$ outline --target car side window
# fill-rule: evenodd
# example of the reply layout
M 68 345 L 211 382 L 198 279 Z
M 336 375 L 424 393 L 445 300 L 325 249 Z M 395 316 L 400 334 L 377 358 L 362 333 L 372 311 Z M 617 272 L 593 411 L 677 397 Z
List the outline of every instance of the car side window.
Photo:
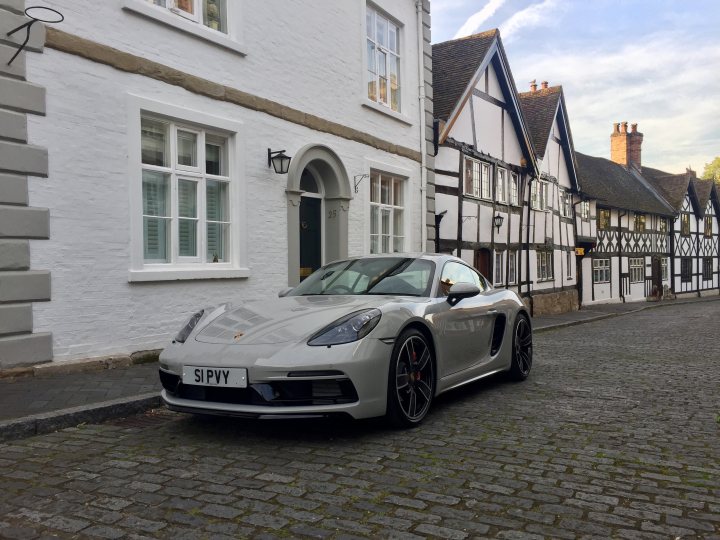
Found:
M 451 261 L 444 265 L 440 280 L 439 294 L 443 296 L 447 296 L 451 286 L 460 282 L 473 284 L 477 286 L 481 292 L 486 290 L 485 284 L 480 276 L 474 270 L 463 264 Z

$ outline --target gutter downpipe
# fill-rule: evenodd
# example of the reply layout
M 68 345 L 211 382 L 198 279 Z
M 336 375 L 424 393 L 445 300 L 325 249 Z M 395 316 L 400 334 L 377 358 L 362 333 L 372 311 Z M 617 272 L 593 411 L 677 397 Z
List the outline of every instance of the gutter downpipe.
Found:
M 421 252 L 425 252 L 427 248 L 427 198 L 426 194 L 427 190 L 427 160 L 426 162 L 427 147 L 425 136 L 426 125 L 425 120 L 425 104 L 426 100 L 424 76 L 424 44 L 422 27 L 423 23 L 422 19 L 423 15 L 422 0 L 417 0 L 416 5 L 418 40 L 418 56 L 419 108 L 420 130 L 421 166 L 421 181 L 420 185 L 421 205 Z
M 532 210 L 531 206 L 532 188 L 532 183 L 538 180 L 531 174 L 527 185 L 528 193 L 528 199 L 527 210 L 528 216 L 526 232 L 525 254 L 526 256 L 526 277 L 527 293 L 530 304 L 530 312 L 531 317 L 534 316 L 534 300 L 531 294 L 530 265 L 530 221 Z
M 622 218 L 628 215 L 628 211 L 626 210 L 619 214 L 618 219 L 618 242 L 619 264 L 620 290 L 619 290 L 622 303 L 626 303 L 623 287 L 622 268 L 623 262 L 622 260 L 623 256 L 622 241 L 623 243 L 622 222 Z M 628 272 L 629 270 L 629 261 L 628 263 Z M 628 228 L 629 230 L 629 223 Z

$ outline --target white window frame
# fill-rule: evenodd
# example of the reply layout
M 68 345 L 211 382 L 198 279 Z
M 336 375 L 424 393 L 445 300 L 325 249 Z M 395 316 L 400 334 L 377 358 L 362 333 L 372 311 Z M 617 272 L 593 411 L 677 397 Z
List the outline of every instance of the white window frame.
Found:
M 629 258 L 629 265 L 630 283 L 644 283 L 645 277 L 645 262 L 644 258 L 640 257 L 641 258 Z
M 130 202 L 130 264 L 128 282 L 183 280 L 187 279 L 244 278 L 251 274 L 247 265 L 246 188 L 242 175 L 242 154 L 243 123 L 210 115 L 206 112 L 187 109 L 129 94 L 127 98 L 128 154 L 128 171 Z M 220 263 L 204 263 L 176 258 L 170 263 L 146 263 L 144 259 L 142 170 L 154 167 L 141 164 L 141 120 L 143 116 L 151 117 L 220 135 L 226 139 L 228 175 L 230 229 L 228 261 Z M 198 188 L 198 213 L 205 211 L 204 200 L 204 190 Z M 191 173 L 177 171 L 178 178 L 192 177 Z M 175 133 L 170 130 L 170 145 L 176 145 Z M 177 206 L 177 193 L 172 195 L 172 209 Z M 204 153 L 204 138 L 202 152 L 198 153 L 198 163 Z M 177 242 L 173 233 L 173 245 Z M 210 174 L 210 179 L 219 178 Z M 204 230 L 197 233 L 205 235 Z
M 379 110 L 384 110 L 402 119 L 404 81 L 403 72 L 403 60 L 402 49 L 404 28 L 400 22 L 376 6 L 370 3 L 366 3 L 365 24 L 365 30 L 363 43 L 364 73 L 364 94 L 365 100 Z M 373 38 L 368 36 L 367 20 L 371 12 L 374 24 L 378 16 L 397 28 L 397 52 L 390 50 L 388 46 L 379 45 L 376 34 L 377 24 L 373 30 Z M 397 57 L 398 73 L 398 104 L 397 109 L 392 109 L 389 67 L 389 59 L 391 55 Z M 367 86 L 370 81 L 369 59 L 367 50 L 368 42 L 372 42 L 375 48 L 375 59 L 376 71 L 375 75 L 376 91 L 376 99 L 374 100 L 369 96 Z M 386 102 L 381 101 L 380 88 L 380 78 L 379 59 L 380 53 L 384 53 L 386 57 L 386 71 L 387 87 Z
M 663 281 L 667 281 L 668 279 L 668 258 L 666 257 L 662 257 L 660 263 L 661 261 L 661 280 Z
M 516 206 L 520 205 L 519 197 L 519 193 L 520 189 L 519 184 L 519 175 L 514 172 L 510 172 L 510 204 Z
M 571 195 L 568 191 L 560 189 L 559 191 L 560 195 L 560 206 L 559 210 L 561 217 L 571 217 Z
M 508 172 L 506 168 L 496 167 L 496 181 L 495 185 L 496 191 L 496 202 L 506 203 L 507 199 L 507 184 Z
M 573 277 L 573 258 L 572 256 L 573 252 L 571 251 L 567 251 L 566 253 L 567 279 L 572 279 Z
M 586 221 L 590 219 L 590 202 L 588 201 L 581 201 L 580 205 L 581 213 L 581 219 Z
M 194 36 L 218 46 L 244 56 L 246 55 L 246 49 L 243 41 L 242 24 L 242 2 L 235 0 L 227 0 L 227 33 L 207 27 L 202 23 L 173 12 L 170 8 L 156 5 L 151 0 L 121 0 L 123 11 L 138 14 L 171 27 L 177 30 Z
M 467 178 L 463 178 L 463 192 L 467 196 L 489 200 L 491 199 L 491 186 L 490 182 L 491 172 L 491 167 L 488 163 L 465 156 L 466 163 L 463 171 L 463 175 L 467 175 L 468 171 L 468 162 L 470 165 L 470 172 L 472 176 L 471 181 L 471 191 L 467 191 Z
M 504 276 L 503 268 L 504 260 L 504 251 L 495 251 L 495 266 L 493 274 L 494 281 L 494 285 L 498 286 L 504 284 L 503 276 Z
M 537 266 L 537 281 L 540 282 L 550 281 L 554 279 L 554 273 L 553 269 L 554 261 L 554 251 L 536 251 Z
M 407 177 L 397 175 L 384 170 L 372 169 L 368 181 L 369 226 L 368 240 L 369 238 L 368 253 L 374 254 L 406 252 L 409 251 L 408 247 L 407 220 L 408 208 L 406 203 L 407 199 Z M 389 178 L 391 182 L 390 193 L 390 204 L 378 202 L 372 202 L 372 195 L 369 190 L 372 190 L 372 177 L 377 174 L 381 182 L 382 177 Z M 382 214 L 383 210 L 390 212 L 389 225 L 389 251 L 383 251 L 382 246 Z M 378 251 L 372 251 L 372 207 L 378 207 L 377 239 Z M 402 211 L 402 219 L 403 235 L 395 235 L 395 214 L 398 210 Z M 403 204 L 399 205 L 395 204 L 394 195 L 394 188 L 395 184 L 400 184 L 400 190 Z M 402 239 L 403 246 L 401 250 L 395 251 L 395 240 L 396 236 Z
M 548 182 L 536 179 L 532 184 L 531 193 L 531 208 L 540 211 L 548 211 Z
M 610 259 L 601 259 L 593 259 L 593 283 L 598 284 L 606 283 L 610 283 L 611 279 L 611 272 Z
M 508 262 L 508 270 L 507 281 L 509 285 L 516 284 L 517 280 L 517 273 L 516 269 L 517 257 L 517 250 L 508 250 L 507 255 L 509 257 Z

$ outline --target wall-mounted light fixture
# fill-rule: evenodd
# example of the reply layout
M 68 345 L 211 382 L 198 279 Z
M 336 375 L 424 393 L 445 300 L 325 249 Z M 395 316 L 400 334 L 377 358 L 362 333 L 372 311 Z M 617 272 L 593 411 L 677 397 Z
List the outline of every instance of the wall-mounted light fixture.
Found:
M 275 172 L 279 174 L 287 174 L 289 169 L 289 165 L 292 157 L 285 155 L 285 150 L 277 151 L 272 151 L 268 147 L 268 167 L 272 166 Z
M 495 228 L 499 231 L 504 221 L 504 217 L 500 214 L 496 214 L 493 219 L 493 224 Z
M 26 36 L 24 41 L 20 46 L 12 57 L 7 63 L 8 66 L 11 65 L 16 58 L 24 49 L 30 38 L 31 29 L 34 23 L 38 21 L 47 24 L 56 24 L 64 21 L 64 16 L 58 11 L 52 8 L 41 6 L 33 6 L 26 8 L 24 13 L 30 20 L 10 31 L 5 35 L 9 37 L 23 28 L 26 28 Z

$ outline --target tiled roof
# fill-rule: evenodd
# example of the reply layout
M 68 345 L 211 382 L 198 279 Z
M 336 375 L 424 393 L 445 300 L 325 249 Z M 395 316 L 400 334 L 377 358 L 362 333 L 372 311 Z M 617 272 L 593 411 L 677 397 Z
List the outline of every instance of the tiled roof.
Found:
M 685 196 L 688 190 L 690 180 L 690 176 L 685 173 L 681 174 L 672 174 L 664 173 L 655 169 L 650 169 L 643 167 L 642 169 L 643 175 L 651 185 L 655 189 L 659 192 L 662 197 L 670 204 L 675 211 L 679 212 L 682 207 Z M 655 172 L 662 173 L 664 174 L 655 174 Z
M 433 45 L 433 105 L 435 118 L 447 120 L 477 71 L 499 32 L 495 29 L 485 32 L 454 40 L 444 42 Z
M 710 198 L 713 186 L 713 180 L 707 180 L 694 178 L 692 181 L 693 183 L 699 205 L 699 215 L 704 216 L 708 201 Z
M 666 204 L 641 175 L 633 169 L 628 169 L 605 158 L 594 157 L 576 152 L 580 190 L 591 198 L 597 199 L 599 205 L 647 213 L 652 213 L 671 217 L 674 213 L 672 208 Z
M 554 120 L 560 98 L 562 94 L 562 86 L 555 86 L 544 89 L 537 90 L 533 92 L 525 92 L 519 94 L 523 114 L 528 126 L 534 148 L 538 157 L 542 159 L 544 156 L 547 144 Z

